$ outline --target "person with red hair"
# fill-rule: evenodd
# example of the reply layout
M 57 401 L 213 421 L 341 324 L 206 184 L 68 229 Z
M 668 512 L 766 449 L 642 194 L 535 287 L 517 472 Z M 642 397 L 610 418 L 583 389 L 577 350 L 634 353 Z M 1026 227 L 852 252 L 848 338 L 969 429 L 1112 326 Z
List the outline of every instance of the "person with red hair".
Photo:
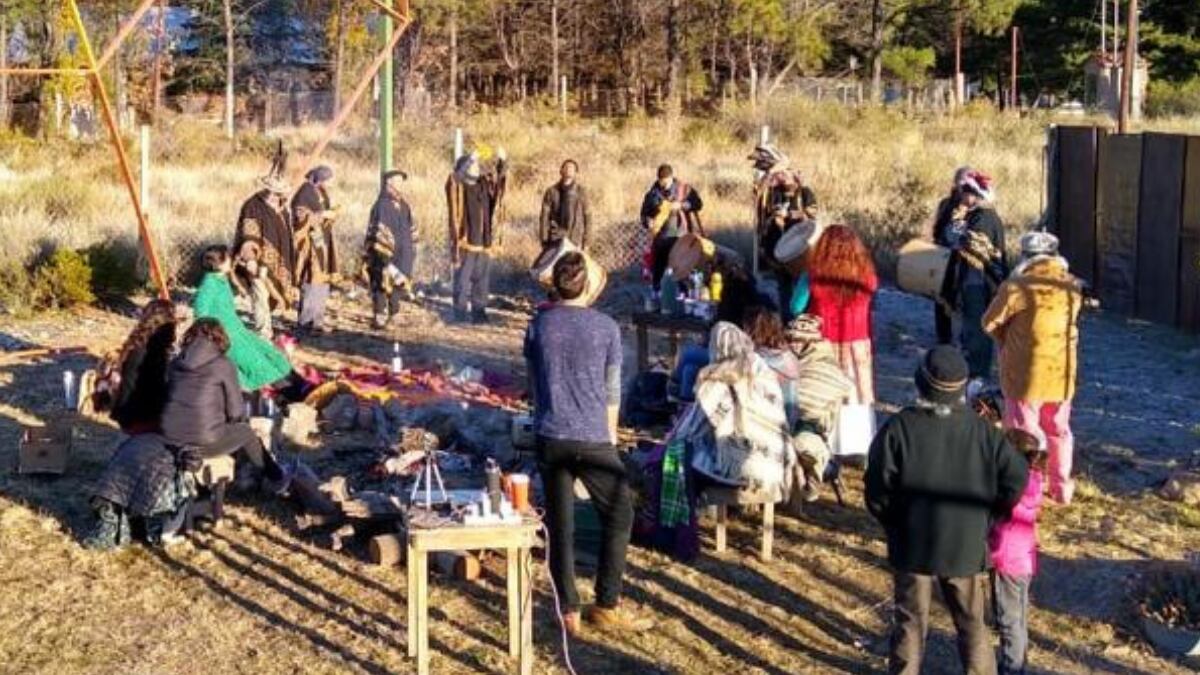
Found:
M 822 335 L 832 343 L 840 365 L 855 385 L 850 402 L 856 404 L 870 404 L 874 402 L 872 333 L 870 316 L 872 299 L 878 287 L 878 279 L 871 255 L 853 229 L 845 225 L 831 225 L 821 235 L 812 254 L 809 268 L 811 291 L 809 313 L 822 318 Z

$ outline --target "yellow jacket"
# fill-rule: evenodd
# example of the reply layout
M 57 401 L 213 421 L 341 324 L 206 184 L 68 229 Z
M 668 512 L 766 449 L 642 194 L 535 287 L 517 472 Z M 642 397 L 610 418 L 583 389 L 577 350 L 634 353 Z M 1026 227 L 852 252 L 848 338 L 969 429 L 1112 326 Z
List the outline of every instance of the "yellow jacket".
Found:
M 1002 283 L 982 320 L 983 328 L 998 343 L 1001 388 L 1006 399 L 1039 402 L 1063 402 L 1073 399 L 1077 374 L 1078 320 L 1083 298 L 1079 281 L 1068 272 L 1066 263 L 1060 258 L 1039 258 L 1017 268 L 1007 281 Z

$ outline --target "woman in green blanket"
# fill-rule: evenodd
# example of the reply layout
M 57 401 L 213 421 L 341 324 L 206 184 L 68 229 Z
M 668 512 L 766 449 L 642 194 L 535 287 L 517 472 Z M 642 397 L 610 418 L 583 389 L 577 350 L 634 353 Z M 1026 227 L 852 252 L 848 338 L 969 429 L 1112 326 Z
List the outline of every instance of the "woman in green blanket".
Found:
M 245 391 L 254 392 L 268 385 L 287 386 L 294 380 L 292 366 L 285 354 L 270 342 L 248 329 L 237 314 L 229 277 L 232 267 L 228 246 L 211 246 L 203 254 L 204 275 L 193 302 L 193 308 L 196 319 L 211 318 L 219 322 L 229 337 L 230 346 L 227 355 L 236 367 L 240 386 Z

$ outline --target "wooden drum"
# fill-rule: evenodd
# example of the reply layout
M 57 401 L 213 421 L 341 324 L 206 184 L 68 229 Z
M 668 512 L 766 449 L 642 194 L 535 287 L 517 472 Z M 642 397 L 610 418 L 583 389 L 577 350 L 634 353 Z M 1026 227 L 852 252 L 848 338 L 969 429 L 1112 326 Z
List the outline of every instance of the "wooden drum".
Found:
M 568 253 L 577 251 L 583 255 L 587 269 L 587 284 L 584 294 L 584 300 L 587 305 L 593 304 L 603 291 L 607 283 L 607 272 L 595 259 L 565 238 L 557 243 L 543 250 L 530 269 L 530 276 L 549 292 L 553 289 L 553 269 L 558 260 Z
M 900 289 L 910 293 L 936 299 L 940 296 L 944 279 L 951 255 L 951 250 L 923 239 L 915 239 L 905 244 L 898 252 L 897 282 Z
M 804 272 L 805 253 L 815 245 L 820 236 L 820 231 L 815 220 L 805 220 L 791 226 L 781 237 L 774 249 L 774 255 L 777 261 L 790 273 L 796 277 Z

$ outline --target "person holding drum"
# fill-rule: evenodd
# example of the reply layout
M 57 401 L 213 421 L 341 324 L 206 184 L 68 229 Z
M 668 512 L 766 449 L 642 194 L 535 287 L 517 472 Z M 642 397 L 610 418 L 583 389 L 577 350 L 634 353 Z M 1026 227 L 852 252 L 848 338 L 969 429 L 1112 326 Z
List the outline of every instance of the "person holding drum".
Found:
M 779 304 L 785 322 L 806 311 L 809 299 L 808 278 L 804 269 L 808 250 L 818 234 L 815 224 L 817 213 L 817 198 L 814 191 L 804 182 L 800 173 L 789 168 L 787 157 L 771 145 L 758 146 L 749 157 L 763 177 L 755 184 L 757 233 L 760 259 L 772 273 L 778 286 Z M 794 227 L 807 223 L 803 232 L 790 232 Z
M 454 320 L 460 322 L 471 321 L 478 324 L 487 323 L 486 305 L 488 301 L 493 251 L 500 241 L 497 222 L 507 183 L 507 156 L 502 148 L 496 151 L 497 163 L 495 172 L 483 172 L 479 153 L 473 152 L 459 159 L 446 184 L 446 191 L 449 214 L 449 240 L 451 261 L 457 267 L 454 286 Z
M 544 194 L 539 222 L 539 239 L 544 250 L 559 244 L 564 239 L 568 240 L 580 250 L 587 250 L 589 242 L 591 215 L 589 203 L 585 189 L 577 182 L 578 165 L 574 159 L 568 159 L 560 166 L 560 181 L 546 190 Z
M 962 186 L 967 176 L 972 170 L 968 165 L 956 169 L 949 195 L 941 200 L 937 208 L 932 231 L 934 244 L 952 250 L 965 229 L 965 207 L 961 206 L 963 198 Z M 953 330 L 952 315 L 947 305 L 953 306 L 953 302 L 935 302 L 935 330 L 939 344 L 951 344 L 953 340 Z M 943 297 L 947 290 L 943 287 Z
M 370 213 L 366 239 L 366 269 L 373 300 L 373 327 L 377 330 L 392 325 L 402 299 L 414 300 L 413 279 L 416 257 L 417 231 L 410 206 L 401 193 L 401 185 L 408 175 L 398 169 L 383 174 L 383 187 Z
M 969 170 L 960 184 L 961 200 L 948 229 L 949 242 L 954 253 L 943 286 L 943 293 L 961 313 L 962 321 L 960 341 L 970 368 L 970 378 L 975 381 L 990 377 L 993 361 L 993 346 L 991 338 L 983 331 L 982 319 L 999 285 L 1007 276 L 1008 266 L 1005 245 L 1004 227 L 993 206 L 994 190 L 990 178 L 979 171 Z
M 703 236 L 704 232 L 700 219 L 703 203 L 698 192 L 688 184 L 675 178 L 672 166 L 664 164 L 658 169 L 656 182 L 646 194 L 641 210 L 641 222 L 651 233 L 651 246 L 650 251 L 653 287 L 657 290 L 668 263 L 670 253 L 680 237 L 687 233 L 693 233 Z

